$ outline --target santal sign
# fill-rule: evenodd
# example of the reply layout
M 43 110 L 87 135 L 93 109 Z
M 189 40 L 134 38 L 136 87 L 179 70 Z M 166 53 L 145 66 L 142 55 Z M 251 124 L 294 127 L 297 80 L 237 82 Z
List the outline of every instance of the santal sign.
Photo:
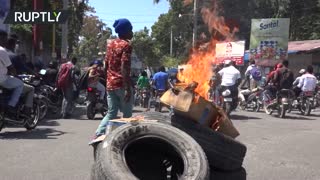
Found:
M 287 58 L 288 43 L 289 33 L 289 29 L 290 19 L 286 18 L 274 18 L 270 19 L 252 19 L 251 27 L 250 46 L 250 59 L 256 60 L 257 64 L 268 66 L 272 66 L 276 63 Z
M 223 63 L 226 59 L 235 61 L 237 65 L 243 65 L 244 63 L 244 57 L 245 45 L 245 41 L 238 41 L 234 42 L 229 42 L 217 43 L 216 46 L 216 59 L 218 63 Z

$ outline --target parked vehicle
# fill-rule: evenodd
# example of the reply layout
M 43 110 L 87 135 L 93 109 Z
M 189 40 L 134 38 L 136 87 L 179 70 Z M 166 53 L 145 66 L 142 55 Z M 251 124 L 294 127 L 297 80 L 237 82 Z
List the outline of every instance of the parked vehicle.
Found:
M 19 126 L 23 126 L 28 130 L 34 129 L 37 126 L 40 119 L 40 108 L 39 101 L 40 97 L 37 95 L 34 96 L 33 110 L 32 110 L 31 114 L 25 114 L 24 111 L 25 107 L 24 102 L 24 96 L 22 95 L 17 105 L 17 112 L 13 115 L 8 115 L 5 110 L 12 92 L 10 90 L 0 87 L 0 131 L 3 129 L 6 124 L 11 124 Z
M 263 106 L 262 99 L 262 95 L 263 89 L 259 87 L 257 88 L 256 88 L 251 91 L 249 89 L 243 90 L 240 91 L 239 96 L 239 106 L 242 110 L 246 110 L 251 109 L 256 112 L 259 112 L 260 108 Z
M 107 114 L 108 108 L 106 96 L 105 96 L 104 100 L 100 100 L 100 94 L 98 90 L 96 88 L 88 87 L 87 90 L 87 115 L 88 119 L 94 119 L 96 114 L 99 112 L 100 112 L 102 116 L 105 116 Z
M 268 92 L 264 91 L 264 95 L 263 102 L 264 109 L 267 115 L 268 114 L 270 115 L 274 112 L 272 111 L 277 111 L 280 118 L 284 118 L 286 113 L 290 106 L 289 104 L 293 101 L 294 96 L 294 92 L 292 90 L 288 89 L 282 89 L 276 93 L 276 97 L 273 99 Z

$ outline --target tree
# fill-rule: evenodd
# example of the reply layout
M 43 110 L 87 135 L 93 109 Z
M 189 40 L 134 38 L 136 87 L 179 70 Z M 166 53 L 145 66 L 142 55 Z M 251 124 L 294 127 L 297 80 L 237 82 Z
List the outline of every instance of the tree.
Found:
M 157 57 L 156 56 L 154 46 L 155 42 L 151 37 L 149 34 L 149 29 L 148 29 L 145 27 L 144 29 L 134 33 L 133 39 L 132 41 L 132 45 L 134 49 L 134 51 L 139 59 L 141 59 L 144 64 L 148 66 L 155 66 L 159 65 L 159 62 Z
M 86 15 L 83 20 L 83 25 L 80 32 L 80 36 L 78 44 L 79 44 L 74 50 L 74 54 L 80 57 L 81 57 L 82 62 L 87 63 L 98 57 L 98 53 L 103 50 L 105 50 L 106 44 L 106 40 L 110 37 L 112 32 L 111 32 L 110 28 L 107 28 L 105 23 L 102 22 L 98 17 L 91 14 L 90 15 Z

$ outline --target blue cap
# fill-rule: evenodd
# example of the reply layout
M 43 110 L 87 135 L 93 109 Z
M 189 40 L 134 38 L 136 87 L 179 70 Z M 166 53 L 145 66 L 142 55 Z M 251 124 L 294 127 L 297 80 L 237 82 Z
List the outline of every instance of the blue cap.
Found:
M 128 19 L 122 18 L 124 19 L 119 19 L 114 22 L 113 27 L 115 28 L 115 32 L 119 34 L 120 35 L 124 35 L 130 32 L 130 30 L 131 32 L 133 28 L 131 23 Z

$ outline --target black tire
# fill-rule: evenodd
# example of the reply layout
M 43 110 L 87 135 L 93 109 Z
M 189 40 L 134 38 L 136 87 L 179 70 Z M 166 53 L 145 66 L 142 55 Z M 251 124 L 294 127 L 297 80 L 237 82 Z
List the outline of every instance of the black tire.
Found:
M 216 170 L 214 168 L 210 168 L 210 180 L 246 180 L 246 170 L 243 168 L 237 169 L 239 170 L 231 171 L 232 172 L 228 171 L 228 172 Z
M 40 111 L 40 115 L 39 119 L 40 121 L 44 119 L 46 117 L 48 110 L 48 104 L 47 100 L 43 97 L 40 97 L 38 101 Z
M 147 108 L 148 106 L 149 99 L 147 98 L 143 98 L 143 108 Z
M 4 127 L 5 124 L 4 119 L 4 115 L 1 111 L 0 114 L 0 133 L 1 131 Z
M 285 118 L 286 110 L 287 112 L 287 105 L 280 104 L 278 108 L 278 116 L 281 118 Z
M 103 117 L 107 115 L 108 109 L 108 108 L 105 104 L 102 108 L 101 112 L 100 112 Z
M 93 120 L 94 119 L 96 114 L 95 109 L 95 103 L 93 102 L 89 102 L 87 105 L 87 111 L 86 109 L 87 118 Z
M 145 112 L 137 115 L 144 116 L 145 119 L 156 120 L 163 123 L 170 124 L 175 127 L 185 132 L 190 135 L 193 139 L 197 141 L 202 148 L 206 154 L 209 164 L 214 167 L 218 169 L 230 171 L 239 169 L 242 165 L 247 149 L 245 145 L 233 139 L 218 132 L 216 132 L 193 121 L 189 119 L 175 115 L 171 117 L 167 115 L 157 112 Z
M 259 112 L 261 107 L 261 106 L 258 100 L 255 100 L 256 105 L 254 109 L 252 110 L 255 112 Z
M 245 145 L 237 141 L 230 137 L 223 135 L 222 133 L 216 132 L 211 129 L 207 127 L 202 126 L 192 120 L 174 115 L 171 121 L 173 126 L 174 126 L 185 132 L 195 139 L 206 153 L 209 164 L 214 167 L 218 169 L 229 171 L 235 170 L 241 168 L 247 149 Z
M 24 126 L 27 130 L 31 130 L 35 128 L 37 126 L 39 121 L 40 121 L 40 108 L 38 102 L 35 102 L 33 105 L 33 114 L 32 114 L 30 119 L 28 120 L 26 120 L 26 122 Z
M 311 112 L 312 106 L 312 104 L 309 99 L 306 99 L 306 103 L 305 106 L 306 104 L 305 115 L 308 116 L 309 116 Z
M 127 180 L 136 179 L 163 179 L 168 176 L 168 171 L 174 177 L 170 179 L 209 179 L 209 166 L 205 154 L 200 146 L 187 134 L 171 126 L 161 123 L 150 123 L 144 122 L 136 125 L 122 125 L 109 134 L 106 139 L 102 142 L 102 147 L 95 162 L 98 170 L 97 175 L 92 175 L 92 177 L 101 176 L 100 180 L 106 179 L 110 180 L 117 179 L 123 179 Z M 174 163 L 170 172 L 167 168 L 168 162 Z
M 224 108 L 225 112 L 229 118 L 230 115 L 232 110 L 232 106 L 230 102 L 226 102 L 225 104 L 224 102 Z
M 264 104 L 263 107 L 266 114 L 271 115 L 272 114 L 272 110 L 271 110 L 268 108 L 266 107 L 268 107 L 267 104 Z

